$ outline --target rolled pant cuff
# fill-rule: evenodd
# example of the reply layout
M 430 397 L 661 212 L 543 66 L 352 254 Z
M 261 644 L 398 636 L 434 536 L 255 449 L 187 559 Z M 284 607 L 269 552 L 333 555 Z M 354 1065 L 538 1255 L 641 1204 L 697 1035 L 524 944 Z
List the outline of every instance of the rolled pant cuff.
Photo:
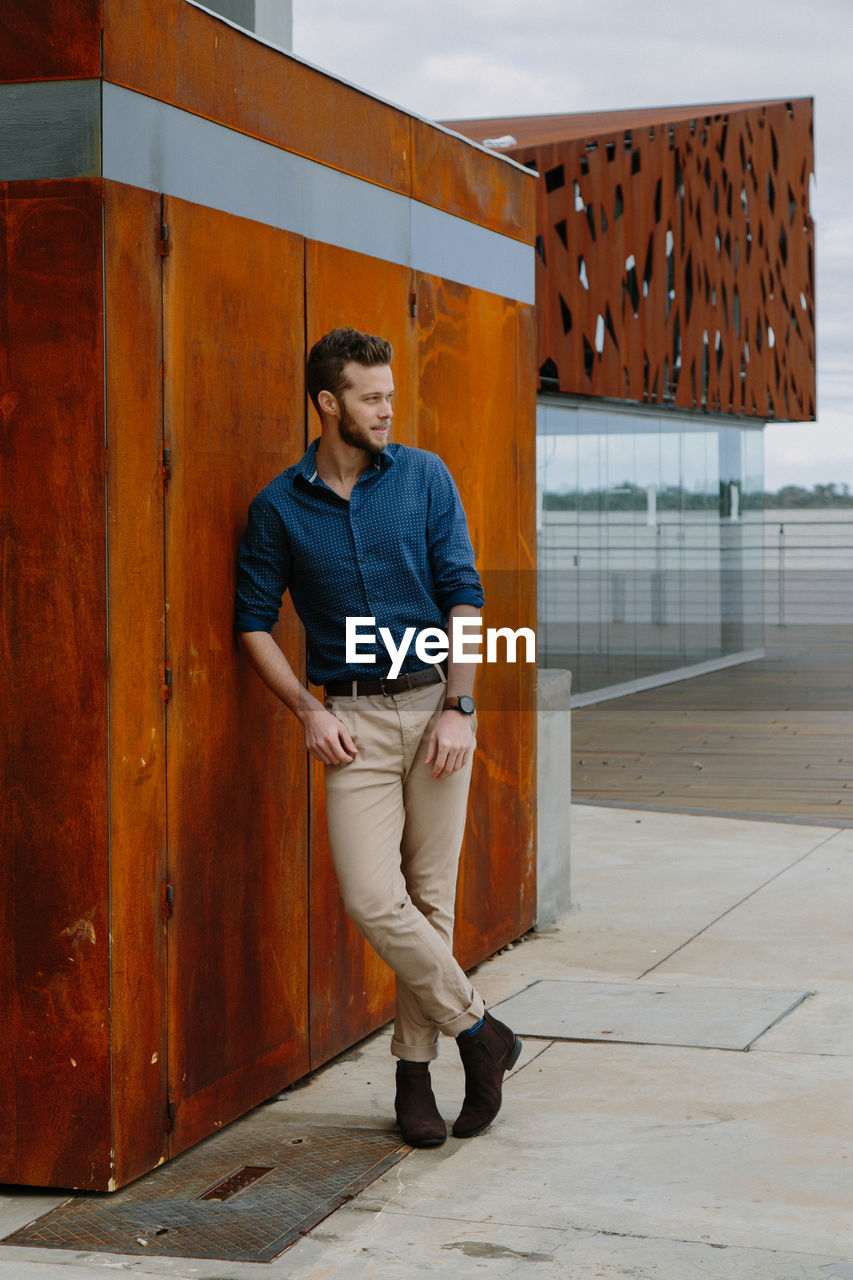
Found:
M 438 1045 L 436 1041 L 431 1044 L 408 1045 L 392 1037 L 390 1048 L 392 1054 L 402 1060 L 412 1062 L 431 1062 L 438 1058 Z
M 474 999 L 468 1009 L 451 1021 L 441 1025 L 440 1029 L 444 1034 L 454 1037 L 473 1026 L 485 1015 L 485 1005 L 482 997 L 475 993 Z

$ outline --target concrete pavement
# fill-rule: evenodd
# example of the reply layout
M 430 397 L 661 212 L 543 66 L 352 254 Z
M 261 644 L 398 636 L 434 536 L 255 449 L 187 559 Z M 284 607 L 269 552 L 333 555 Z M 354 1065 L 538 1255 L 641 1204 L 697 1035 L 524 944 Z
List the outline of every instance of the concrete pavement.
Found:
M 0 1248 L 0 1275 L 6 1280 L 98 1280 L 110 1273 L 216 1280 L 401 1280 L 427 1273 L 454 1277 L 703 1280 L 853 1280 L 853 830 L 577 806 L 573 809 L 571 910 L 554 930 L 535 935 L 480 966 L 474 981 L 492 1006 L 543 981 L 564 983 L 569 1010 L 575 983 L 623 984 L 625 993 L 692 989 L 698 1018 L 710 1000 L 722 1020 L 740 992 L 808 992 L 807 998 L 757 1039 L 748 1052 L 694 1046 L 683 1012 L 671 1015 L 664 1044 L 657 1024 L 627 1043 L 608 1041 L 609 1025 L 585 1042 L 527 1036 L 522 1057 L 505 1084 L 504 1109 L 490 1131 L 475 1139 L 413 1153 L 270 1265 Z M 301 1122 L 391 1127 L 393 1077 L 386 1030 L 372 1037 L 272 1105 Z M 0 1235 L 37 1216 L 62 1198 L 21 1191 L 0 1198 Z M 433 1071 L 436 1094 L 449 1121 L 459 1108 L 462 1075 L 454 1045 L 448 1044 Z

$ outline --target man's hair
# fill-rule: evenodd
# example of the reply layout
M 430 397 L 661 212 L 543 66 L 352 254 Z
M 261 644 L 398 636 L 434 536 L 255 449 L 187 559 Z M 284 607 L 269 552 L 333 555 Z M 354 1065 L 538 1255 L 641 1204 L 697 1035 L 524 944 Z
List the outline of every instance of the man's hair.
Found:
M 318 395 L 323 390 L 327 390 L 338 399 L 349 384 L 344 375 L 344 366 L 350 361 L 366 366 L 379 366 L 390 365 L 393 355 L 393 349 L 390 343 L 383 338 L 361 332 L 350 327 L 331 330 L 313 346 L 308 357 L 306 369 L 307 391 L 319 414 Z

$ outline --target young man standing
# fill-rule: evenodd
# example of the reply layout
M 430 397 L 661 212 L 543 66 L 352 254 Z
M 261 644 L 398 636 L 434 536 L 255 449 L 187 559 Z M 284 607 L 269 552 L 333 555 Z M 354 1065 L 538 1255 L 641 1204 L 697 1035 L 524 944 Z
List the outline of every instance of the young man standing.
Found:
M 308 392 L 321 420 L 321 434 L 298 463 L 273 480 L 252 503 L 239 554 L 236 625 L 242 647 L 260 677 L 302 722 L 307 751 L 326 766 L 327 823 L 332 857 L 347 913 L 397 976 L 397 1004 L 391 1051 L 397 1058 L 395 1113 L 405 1140 L 415 1146 L 440 1145 L 447 1134 L 430 1085 L 429 1062 L 437 1056 L 439 1032 L 456 1037 L 465 1072 L 465 1098 L 452 1132 L 462 1138 L 481 1133 L 500 1109 L 503 1074 L 517 1061 L 522 1041 L 490 1014 L 452 954 L 454 901 L 475 741 L 473 666 L 453 661 L 452 648 L 445 667 L 411 647 L 412 632 L 452 628 L 455 618 L 478 616 L 484 599 L 461 504 L 449 471 L 435 454 L 389 442 L 393 408 L 392 348 L 386 340 L 350 329 L 335 329 L 311 348 L 306 371 Z M 306 630 L 309 678 L 326 689 L 323 705 L 302 686 L 271 634 L 287 588 Z M 356 649 L 347 626 L 347 618 L 362 624 Z

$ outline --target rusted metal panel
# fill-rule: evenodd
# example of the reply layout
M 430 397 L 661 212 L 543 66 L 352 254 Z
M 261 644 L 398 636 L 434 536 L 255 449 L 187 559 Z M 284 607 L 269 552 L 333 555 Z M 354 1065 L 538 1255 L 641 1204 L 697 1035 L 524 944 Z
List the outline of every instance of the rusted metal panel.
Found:
M 4 725 L 0 889 L 3 913 L 2 1035 L 0 1178 L 4 1181 L 103 1188 L 110 1177 L 109 940 L 106 798 L 106 635 L 101 191 L 99 181 L 2 187 L 0 278 L 0 410 L 3 433 L 2 499 L 4 559 L 2 618 L 3 676 L 0 685 L 0 722 Z
M 166 709 L 161 696 L 160 665 L 165 653 L 164 542 L 164 490 L 158 473 L 162 440 L 161 315 L 160 196 L 109 182 L 105 187 L 105 263 L 109 577 L 110 866 L 112 939 L 111 987 L 115 1180 L 120 1186 L 154 1166 L 167 1152 L 166 924 L 162 917 L 161 890 L 166 878 Z
M 418 328 L 416 403 L 417 445 L 437 452 L 446 462 L 459 486 L 486 595 L 484 618 L 486 627 L 535 627 L 535 596 L 529 583 L 536 489 L 523 490 L 519 481 L 529 479 L 529 459 L 535 452 L 535 407 L 530 308 L 422 274 L 417 280 Z M 456 950 L 462 963 L 471 966 L 529 928 L 535 918 L 535 861 L 531 759 L 536 762 L 527 721 L 535 704 L 535 664 L 483 663 L 477 674 L 478 737 L 458 895 Z
M 411 123 L 412 195 L 417 199 L 529 244 L 534 242 L 536 183 L 534 175 L 477 150 L 426 122 L 413 118 Z
M 623 109 L 577 113 L 484 118 L 444 121 L 445 126 L 483 143 L 488 139 L 497 141 L 512 138 L 516 142 L 499 150 L 512 154 L 514 146 L 534 147 L 574 139 L 586 141 L 610 132 L 657 125 L 664 119 L 668 122 L 688 121 L 710 111 L 739 111 L 756 106 L 754 101 L 718 104 L 713 107 L 698 107 L 694 105 L 675 105 L 663 107 Z
M 519 444 L 516 452 L 518 501 L 517 571 L 517 594 L 514 625 L 536 629 L 538 593 L 537 564 L 536 443 L 536 398 L 531 392 L 531 384 L 535 385 L 537 341 L 535 308 L 519 306 L 516 311 L 516 427 Z M 537 761 L 538 739 L 536 667 L 519 664 L 516 672 L 517 708 L 516 724 L 519 742 L 519 795 L 518 856 L 521 872 L 517 886 L 519 898 L 519 917 L 526 927 L 535 923 L 537 908 Z
M 0 81 L 15 81 L 68 79 L 99 76 L 101 62 L 102 0 L 27 0 L 26 5 L 17 0 L 0 0 Z
M 323 844 L 318 770 L 310 799 L 302 732 L 238 655 L 232 636 L 233 566 L 248 503 L 262 485 L 300 455 L 305 443 L 304 344 L 339 322 L 388 333 L 397 348 L 398 440 L 434 447 L 457 469 L 476 535 L 496 556 L 485 565 L 513 574 L 521 562 L 516 423 L 519 307 L 503 298 L 412 276 L 410 269 L 315 245 L 284 231 L 125 186 L 85 181 L 3 187 L 5 363 L 0 398 L 10 461 L 3 478 L 10 571 L 4 580 L 4 774 L 4 824 L 2 982 L 13 1012 L 2 1024 L 19 1073 L 0 1073 L 0 1177 L 13 1181 L 107 1189 L 196 1141 L 372 1029 L 390 1013 L 392 977 L 345 919 Z M 109 2 L 107 49 L 117 81 L 410 194 L 411 119 L 287 58 L 177 0 Z M 521 885 L 481 898 L 482 871 L 470 874 L 468 963 L 524 928 L 532 830 L 518 716 L 503 700 L 499 750 L 484 754 L 471 804 L 477 825 L 474 860 L 483 857 L 482 835 L 521 841 Z M 515 235 L 523 218 L 525 178 L 507 203 L 488 183 L 482 201 L 468 189 L 478 173 L 503 168 L 486 156 L 473 162 L 453 139 L 435 153 L 462 166 L 460 182 L 430 176 L 429 146 L 424 142 L 418 199 L 452 200 L 457 211 Z M 458 430 L 459 406 L 486 392 L 489 429 L 476 444 L 477 474 Z M 285 652 L 304 670 L 301 632 L 287 602 L 279 632 Z M 485 505 L 480 484 L 500 440 L 494 511 Z M 95 8 L 53 8 L 60 31 Z M 501 362 L 496 393 L 482 353 Z M 508 609 L 524 611 L 522 591 L 508 587 Z M 309 957 L 309 811 L 313 830 Z M 519 791 L 496 818 L 489 807 Z M 459 352 L 478 369 L 459 372 Z
M 163 202 L 169 249 L 164 261 L 165 443 L 171 454 L 166 496 L 166 658 L 171 667 L 171 695 L 167 709 L 169 823 L 168 866 L 173 895 L 169 934 L 169 1060 L 174 1129 L 170 1146 L 173 1155 L 308 1070 L 307 773 L 301 732 L 238 653 L 232 630 L 235 554 L 251 497 L 301 452 L 303 436 L 303 247 L 299 237 L 173 199 Z M 304 661 L 299 633 L 288 609 L 281 624 L 283 645 L 300 670 Z
M 393 1014 L 394 977 L 345 915 L 329 853 L 326 832 L 323 766 L 311 762 L 311 1061 L 314 1068 L 378 1027 Z M 394 438 L 404 444 L 417 444 L 414 398 L 417 369 L 413 362 L 415 324 L 411 275 L 409 269 L 311 241 L 306 243 L 307 348 L 333 327 L 349 325 L 387 337 L 394 347 L 395 407 Z M 318 418 L 310 406 L 307 439 L 319 434 Z
M 523 240 L 529 232 L 533 182 L 524 174 L 363 91 L 265 44 L 180 0 L 105 0 L 104 75 L 108 80 L 188 110 L 347 173 L 478 222 Z
M 510 153 L 540 170 L 537 305 L 540 324 L 539 361 L 542 389 L 768 419 L 813 420 L 816 414 L 814 232 L 809 205 L 809 185 L 813 167 L 812 101 L 803 100 L 686 108 L 628 114 L 534 119 L 518 129 L 518 145 Z M 487 122 L 491 130 L 513 132 L 513 120 Z M 456 125 L 482 138 L 484 121 Z
M 279 51 L 180 0 L 105 0 L 104 74 L 105 78 L 357 176 L 408 195 L 409 185 L 409 118 L 403 112 Z

